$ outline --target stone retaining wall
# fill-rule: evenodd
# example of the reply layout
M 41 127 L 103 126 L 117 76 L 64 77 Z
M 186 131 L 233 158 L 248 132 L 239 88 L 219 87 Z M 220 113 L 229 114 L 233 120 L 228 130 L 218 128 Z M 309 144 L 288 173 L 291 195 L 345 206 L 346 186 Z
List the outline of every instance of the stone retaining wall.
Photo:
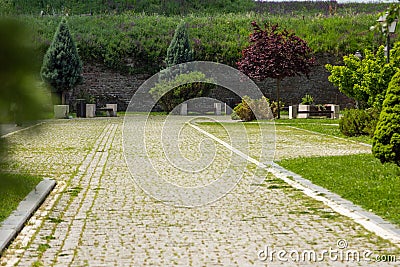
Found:
M 142 83 L 151 76 L 147 74 L 123 74 L 97 63 L 85 63 L 83 72 L 84 80 L 83 84 L 79 85 L 69 97 L 70 104 L 74 106 L 75 100 L 83 96 L 94 96 L 97 106 L 105 106 L 106 103 L 114 103 L 118 104 L 118 111 L 125 110 L 128 105 L 131 98 Z M 305 76 L 297 77 L 287 78 L 282 81 L 280 94 L 281 98 L 286 106 L 292 105 L 300 103 L 302 97 L 307 93 L 313 96 L 316 104 L 337 104 L 341 106 L 341 109 L 353 106 L 355 102 L 338 91 L 328 80 L 329 73 L 325 70 L 324 66 L 326 63 L 337 64 L 335 58 L 328 56 L 318 58 L 317 63 L 308 80 Z M 232 106 L 240 101 L 240 98 L 226 89 L 218 87 L 210 93 L 209 97 L 213 97 L 229 104 Z M 271 78 L 263 82 L 257 83 L 266 97 L 271 99 L 275 99 L 276 93 L 276 81 Z M 148 94 L 143 96 L 144 101 L 151 101 L 151 97 Z

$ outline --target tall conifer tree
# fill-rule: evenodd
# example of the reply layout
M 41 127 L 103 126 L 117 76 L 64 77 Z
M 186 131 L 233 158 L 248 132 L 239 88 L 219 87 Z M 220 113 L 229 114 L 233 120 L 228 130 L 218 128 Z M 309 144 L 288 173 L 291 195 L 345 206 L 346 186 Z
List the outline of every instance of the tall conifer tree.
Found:
M 373 155 L 383 163 L 392 162 L 400 166 L 400 72 L 397 72 L 393 77 L 389 85 L 383 105 L 382 111 L 374 134 L 372 151 Z
M 41 72 L 42 79 L 51 86 L 53 92 L 57 94 L 61 97 L 61 103 L 65 104 L 66 93 L 69 91 L 82 80 L 82 63 L 75 44 L 70 33 L 66 19 L 64 17 L 61 21 L 55 34 L 52 42 L 44 57 Z

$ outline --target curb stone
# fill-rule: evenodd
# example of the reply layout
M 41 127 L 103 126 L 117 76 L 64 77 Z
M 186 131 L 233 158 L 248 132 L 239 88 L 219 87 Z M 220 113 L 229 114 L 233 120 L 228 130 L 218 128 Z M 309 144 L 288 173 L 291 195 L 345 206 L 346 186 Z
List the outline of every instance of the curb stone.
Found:
M 20 132 L 28 130 L 41 125 L 45 123 L 45 122 L 41 121 L 43 122 L 39 122 L 32 125 L 27 126 L 23 126 L 17 127 L 18 126 L 11 127 L 10 126 L 8 130 L 7 128 L 3 134 L 3 131 L 4 130 L 1 124 L 0 127 L 0 138 L 5 138 Z
M 12 212 L 10 216 L 6 220 L 1 223 L 0 232 L 0 256 L 5 249 L 18 234 L 33 214 L 40 206 L 46 198 L 56 185 L 55 181 L 51 179 L 43 179 L 20 203 L 16 210 Z
M 331 201 L 344 208 L 346 210 L 342 214 L 351 218 L 368 229 L 381 237 L 390 241 L 400 247 L 400 229 L 395 225 L 385 220 L 381 217 L 373 213 L 366 210 L 350 201 L 343 198 L 337 194 L 332 192 L 327 189 L 317 185 L 297 174 L 286 169 L 274 162 L 273 161 L 272 166 L 278 173 L 274 173 L 278 176 L 284 175 L 283 176 L 291 179 L 297 183 L 313 191 L 314 195 L 320 196 L 321 200 L 326 199 Z

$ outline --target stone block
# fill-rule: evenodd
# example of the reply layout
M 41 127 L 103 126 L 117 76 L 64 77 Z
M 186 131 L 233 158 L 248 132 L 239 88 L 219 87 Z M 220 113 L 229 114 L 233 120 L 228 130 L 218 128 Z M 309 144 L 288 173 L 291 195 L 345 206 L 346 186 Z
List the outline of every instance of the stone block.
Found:
M 96 105 L 94 104 L 86 104 L 86 118 L 91 118 L 95 117 L 96 107 Z
M 298 106 L 296 105 L 292 105 L 294 106 L 289 106 L 289 119 L 292 119 L 297 118 L 298 112 Z
M 215 115 L 220 116 L 221 114 L 221 110 L 222 106 L 221 103 L 214 103 L 214 107 L 215 113 L 214 111 Z
M 300 104 L 299 106 L 298 104 L 298 110 L 299 112 L 302 111 L 307 111 L 309 112 L 311 108 L 311 105 L 304 105 Z M 297 118 L 307 118 L 309 117 L 309 113 L 299 113 L 297 114 Z
M 186 103 L 182 103 L 180 109 L 180 115 L 184 116 L 188 115 L 188 104 Z
M 57 120 L 58 119 L 68 118 L 69 110 L 69 105 L 54 105 L 54 116 Z
M 118 116 L 117 115 L 117 104 L 106 104 L 106 108 L 109 109 L 113 109 L 110 113 L 109 111 L 109 116 L 114 117 Z

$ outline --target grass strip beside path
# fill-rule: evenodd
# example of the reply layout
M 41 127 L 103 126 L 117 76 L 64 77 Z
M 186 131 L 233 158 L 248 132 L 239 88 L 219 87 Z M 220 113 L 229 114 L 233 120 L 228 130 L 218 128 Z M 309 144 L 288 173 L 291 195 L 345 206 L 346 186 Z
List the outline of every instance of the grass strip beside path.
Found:
M 372 144 L 372 139 L 368 136 L 360 136 L 350 137 L 343 135 L 339 129 L 338 123 L 339 125 L 339 120 L 325 119 L 294 119 L 290 120 L 286 119 L 282 119 L 278 120 L 274 120 L 277 125 L 285 125 L 292 126 L 303 129 L 320 133 L 330 135 L 337 137 L 344 138 L 355 141 L 370 144 Z
M 43 178 L 31 176 L 26 174 L 12 174 L 0 173 L 0 224 L 10 215 L 12 211 L 16 209 L 21 201 L 29 194 L 42 179 Z
M 305 158 L 283 160 L 277 163 L 287 169 L 300 175 L 318 185 L 323 187 L 360 206 L 400 226 L 400 168 L 393 164 L 387 164 L 383 165 L 370 154 L 358 154 L 353 155 L 325 157 Z

